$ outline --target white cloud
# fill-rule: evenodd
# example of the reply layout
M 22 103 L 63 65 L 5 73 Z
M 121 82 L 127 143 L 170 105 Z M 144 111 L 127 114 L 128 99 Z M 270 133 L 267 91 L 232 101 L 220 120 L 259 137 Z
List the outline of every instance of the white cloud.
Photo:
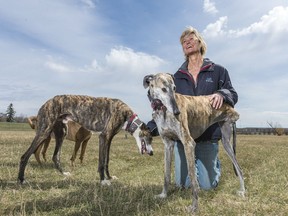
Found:
M 203 6 L 204 12 L 212 14 L 214 14 L 218 13 L 218 11 L 216 7 L 215 6 L 215 2 L 213 2 L 209 0 L 204 0 L 204 4 Z
M 229 31 L 229 34 L 234 35 L 237 37 L 255 33 L 265 34 L 268 33 L 275 34 L 288 31 L 288 7 L 285 7 L 280 6 L 273 8 L 267 15 L 263 15 L 260 20 L 261 21 L 252 24 L 248 27 L 240 30 Z
M 47 61 L 45 65 L 49 68 L 57 72 L 63 73 L 67 73 L 71 71 L 69 68 L 69 67 L 63 65 L 55 62 L 49 61 L 48 63 Z
M 266 14 L 261 17 L 259 22 L 252 23 L 251 25 L 245 28 L 233 30 L 226 30 L 227 26 L 228 20 L 227 16 L 221 17 L 214 23 L 209 24 L 202 33 L 207 37 L 215 37 L 219 36 L 224 35 L 232 37 L 239 37 L 248 35 L 253 34 L 265 34 L 269 33 L 272 35 L 279 33 L 288 32 L 288 7 L 279 6 L 275 7 Z
M 146 72 L 148 72 L 153 73 L 157 71 L 161 65 L 165 64 L 164 60 L 156 56 L 151 55 L 141 52 L 135 52 L 133 49 L 125 47 L 116 47 L 118 48 L 113 48 L 109 54 L 105 56 L 107 67 L 116 69 L 117 71 L 121 71 L 127 73 L 138 74 L 142 74 Z
M 205 37 L 215 37 L 217 36 L 226 34 L 226 32 L 222 29 L 226 28 L 228 20 L 228 19 L 225 15 L 224 17 L 220 17 L 215 23 L 209 24 L 203 32 L 203 35 L 205 35 Z

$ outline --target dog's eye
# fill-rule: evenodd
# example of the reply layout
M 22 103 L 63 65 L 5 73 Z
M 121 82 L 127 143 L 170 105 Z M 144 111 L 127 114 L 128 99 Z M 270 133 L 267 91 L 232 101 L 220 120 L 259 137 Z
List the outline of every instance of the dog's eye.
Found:
M 162 88 L 162 91 L 166 93 L 167 92 L 166 88 Z

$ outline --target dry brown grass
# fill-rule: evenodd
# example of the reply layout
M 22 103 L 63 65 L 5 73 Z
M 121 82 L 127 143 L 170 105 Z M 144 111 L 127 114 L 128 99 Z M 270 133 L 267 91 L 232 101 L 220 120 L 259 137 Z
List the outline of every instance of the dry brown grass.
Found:
M 79 164 L 79 160 L 76 161 L 76 167 L 72 169 L 69 160 L 73 151 L 74 143 L 66 140 L 63 145 L 62 154 L 62 163 L 66 171 L 71 171 L 73 176 L 66 178 L 59 174 L 55 169 L 50 158 L 41 168 L 37 163 L 33 155 L 29 160 L 26 171 L 27 184 L 23 185 L 17 184 L 17 176 L 20 157 L 27 149 L 33 139 L 34 133 L 24 127 L 16 130 L 8 129 L 2 130 L 0 125 L 0 215 L 116 215 L 164 215 L 188 215 L 185 207 L 191 203 L 191 190 L 179 190 L 173 186 L 170 187 L 168 199 L 162 200 L 154 199 L 154 195 L 161 193 L 163 181 L 163 145 L 158 137 L 154 139 L 153 147 L 155 153 L 152 157 L 140 155 L 133 138 L 129 135 L 127 140 L 124 133 L 118 134 L 113 141 L 111 149 L 110 162 L 110 172 L 120 179 L 113 181 L 111 187 L 100 187 L 99 178 L 97 171 L 98 147 L 97 135 L 94 134 L 88 144 L 83 166 Z M 288 136 L 271 136 L 267 135 L 259 136 L 247 136 L 243 135 L 238 137 L 237 157 L 244 173 L 247 192 L 246 198 L 237 197 L 236 192 L 239 187 L 239 179 L 235 177 L 231 163 L 221 147 L 220 155 L 222 166 L 222 172 L 221 181 L 217 189 L 209 192 L 201 191 L 199 195 L 199 215 L 287 215 L 288 209 L 288 174 L 287 170 L 288 158 Z M 53 141 L 46 155 L 51 158 L 54 145 Z

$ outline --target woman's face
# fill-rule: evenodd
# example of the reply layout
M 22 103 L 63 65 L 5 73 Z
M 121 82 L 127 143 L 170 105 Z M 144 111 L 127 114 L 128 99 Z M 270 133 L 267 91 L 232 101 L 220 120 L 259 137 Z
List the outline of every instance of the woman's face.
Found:
M 195 53 L 200 52 L 200 43 L 199 41 L 194 34 L 188 34 L 190 35 L 186 35 L 183 39 L 182 45 L 183 51 L 186 56 L 188 56 Z

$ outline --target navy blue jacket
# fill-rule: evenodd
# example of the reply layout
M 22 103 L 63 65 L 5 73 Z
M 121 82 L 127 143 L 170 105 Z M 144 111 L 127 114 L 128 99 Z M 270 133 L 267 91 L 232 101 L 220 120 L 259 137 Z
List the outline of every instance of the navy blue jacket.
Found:
M 182 65 L 174 75 L 175 78 L 176 92 L 185 95 L 197 96 L 204 95 L 209 95 L 215 93 L 220 93 L 224 98 L 224 102 L 227 103 L 233 107 L 238 102 L 238 97 L 237 93 L 233 87 L 227 70 L 220 65 L 216 64 L 209 60 L 210 59 L 205 58 L 197 79 L 197 83 L 195 83 L 193 78 L 188 71 L 188 61 L 184 62 Z M 216 123 L 209 127 L 200 137 L 195 140 L 196 142 L 203 141 L 218 141 L 221 137 L 221 132 L 218 123 Z M 150 129 L 153 135 L 157 135 L 157 129 L 156 125 L 154 121 L 151 121 L 147 124 Z

